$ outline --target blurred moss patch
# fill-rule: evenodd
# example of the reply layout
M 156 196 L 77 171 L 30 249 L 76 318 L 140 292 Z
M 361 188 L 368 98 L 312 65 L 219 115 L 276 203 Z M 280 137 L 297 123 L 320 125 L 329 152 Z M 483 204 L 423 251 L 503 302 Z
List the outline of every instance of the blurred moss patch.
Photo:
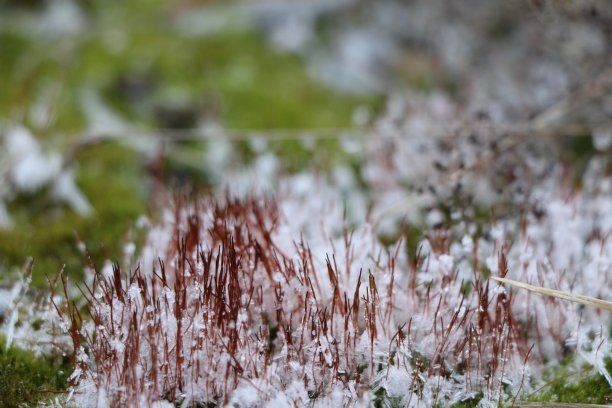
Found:
M 132 0 L 111 6 L 100 0 L 79 1 L 86 28 L 84 32 L 41 36 L 21 25 L 20 19 L 5 19 L 0 28 L 0 75 L 4 80 L 0 95 L 0 121 L 21 123 L 44 142 L 52 143 L 57 135 L 68 146 L 90 129 L 117 120 L 145 133 L 161 128 L 188 129 L 209 123 L 240 130 L 352 128 L 355 109 L 366 107 L 372 114 L 382 106 L 382 98 L 346 95 L 329 89 L 312 79 L 300 57 L 275 51 L 255 28 L 221 30 L 209 35 L 191 35 L 182 30 L 169 2 Z M 80 276 L 84 259 L 77 249 L 77 235 L 84 241 L 96 263 L 106 256 L 121 260 L 121 249 L 127 232 L 138 216 L 150 210 L 149 178 L 141 155 L 114 142 L 87 148 L 77 156 L 77 184 L 94 207 L 91 217 L 80 216 L 67 207 L 49 201 L 44 192 L 12 198 L 8 206 L 16 225 L 12 231 L 0 231 L 0 265 L 8 269 L 20 265 L 31 255 L 34 259 L 34 286 L 46 286 L 44 275 L 54 275 L 65 263 L 68 274 Z M 302 141 L 290 138 L 273 142 L 270 149 L 279 155 L 280 170 L 292 172 L 311 167 L 328 168 L 345 158 L 336 139 L 318 141 L 315 149 L 304 147 Z M 204 185 L 210 182 L 205 170 L 170 160 L 166 170 L 186 183 Z M 201 164 L 202 146 L 192 148 L 196 164 Z M 101 104 L 92 106 L 92 97 Z
M 54 276 L 65 263 L 67 273 L 75 277 L 80 277 L 86 261 L 77 249 L 78 237 L 85 243 L 94 261 L 99 266 L 106 256 L 118 261 L 122 260 L 122 249 L 126 239 L 126 233 L 139 215 L 146 213 L 144 171 L 137 153 L 116 144 L 104 144 L 87 148 L 79 156 L 79 168 L 77 183 L 93 206 L 95 212 L 87 217 L 80 216 L 67 207 L 53 202 L 43 191 L 33 196 L 21 196 L 10 204 L 9 210 L 15 222 L 15 228 L 8 230 L 0 230 L 0 253 L 4 254 L 3 261 L 6 267 L 21 265 L 29 257 L 34 257 L 33 283 L 34 287 L 46 287 L 45 275 Z
M 60 356 L 45 356 L 37 357 L 26 351 L 13 347 L 6 349 L 4 339 L 0 337 L 0 406 L 8 408 L 27 406 L 34 406 L 39 402 L 52 399 L 59 393 L 64 392 L 67 386 L 67 379 L 70 374 L 70 359 Z

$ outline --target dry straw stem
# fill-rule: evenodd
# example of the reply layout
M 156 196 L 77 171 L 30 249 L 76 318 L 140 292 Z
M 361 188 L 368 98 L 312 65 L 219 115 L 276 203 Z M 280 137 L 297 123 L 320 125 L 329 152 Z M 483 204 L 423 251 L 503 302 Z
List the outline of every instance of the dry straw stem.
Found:
M 534 292 L 582 304 L 591 306 L 608 311 L 612 311 L 612 302 L 586 296 L 573 294 L 557 290 L 535 286 L 518 281 L 505 278 L 491 276 L 491 279 L 504 283 L 506 283 L 521 288 Z

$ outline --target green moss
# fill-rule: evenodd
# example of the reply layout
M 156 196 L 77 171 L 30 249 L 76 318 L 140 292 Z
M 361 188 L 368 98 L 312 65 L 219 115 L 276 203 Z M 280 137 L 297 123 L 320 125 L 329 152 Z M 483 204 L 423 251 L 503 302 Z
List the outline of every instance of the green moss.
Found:
M 5 255 L 4 260 L 6 267 L 20 265 L 29 257 L 34 257 L 33 286 L 38 287 L 46 287 L 45 275 L 52 276 L 60 270 L 63 264 L 67 264 L 67 270 L 72 271 L 80 270 L 78 259 L 75 248 L 76 244 L 75 233 L 83 223 L 83 219 L 72 214 L 57 220 L 50 220 L 45 222 L 44 217 L 39 214 L 31 215 L 25 210 L 11 212 L 19 226 L 13 230 L 7 231 L 0 231 L 0 251 Z
M 13 347 L 6 349 L 4 339 L 0 337 L 0 406 L 7 408 L 25 406 L 33 406 L 37 403 L 55 397 L 56 393 L 65 391 L 67 384 L 67 379 L 70 373 L 70 364 L 69 359 L 59 356 L 50 356 L 36 357 L 26 351 Z
M 384 388 L 380 387 L 374 394 L 373 406 L 376 408 L 388 407 L 391 408 L 398 408 L 402 406 L 401 401 L 403 399 L 396 397 L 392 397 L 388 396 Z
M 192 112 L 236 129 L 295 128 L 331 128 L 352 126 L 351 116 L 356 107 L 364 105 L 376 108 L 381 105 L 381 98 L 353 97 L 331 91 L 309 78 L 303 63 L 298 57 L 279 53 L 271 49 L 259 34 L 251 30 L 232 30 L 202 37 L 182 35 L 174 24 L 167 3 L 133 0 L 109 7 L 101 1 L 81 1 L 88 19 L 88 35 L 76 37 L 47 38 L 33 35 L 10 21 L 0 29 L 0 68 L 4 86 L 0 98 L 0 117 L 20 120 L 44 141 L 55 142 L 54 135 L 61 134 L 69 143 L 87 128 L 82 96 L 85 89 L 99 90 L 102 100 L 129 122 L 142 124 L 146 128 L 168 126 L 160 112 L 176 109 L 186 114 L 188 119 L 177 125 L 193 126 L 189 116 Z M 89 219 L 79 216 L 66 207 L 52 203 L 44 193 L 20 196 L 9 203 L 9 209 L 17 227 L 11 231 L 0 231 L 1 262 L 7 269 L 21 264 L 30 256 L 35 259 L 34 286 L 45 286 L 44 276 L 55 274 L 65 263 L 68 274 L 79 275 L 84 262 L 76 249 L 76 234 L 84 240 L 97 262 L 104 257 L 103 243 L 110 257 L 117 258 L 126 233 L 136 217 L 147 210 L 146 176 L 139 155 L 114 145 L 104 145 L 87 149 L 78 156 L 78 184 L 95 208 L 95 212 Z M 307 168 L 328 169 L 341 160 L 351 161 L 342 153 L 337 140 L 319 140 L 311 150 L 297 140 L 270 142 L 270 149 L 280 156 L 282 171 L 295 172 Z M 168 159 L 166 168 L 169 180 L 206 186 L 212 182 L 201 166 L 202 145 L 184 147 L 183 152 L 192 148 L 195 166 Z M 28 115 L 32 106 L 41 101 L 49 105 L 51 120 L 43 126 Z
M 77 180 L 85 195 L 93 205 L 95 214 L 87 219 L 86 229 L 80 234 L 96 260 L 100 261 L 104 256 L 100 243 L 104 245 L 111 259 L 120 259 L 121 250 L 126 239 L 126 234 L 138 216 L 147 213 L 146 199 L 148 195 L 145 170 L 140 156 L 132 150 L 113 144 L 105 144 L 89 149 L 80 155 L 79 161 L 81 168 Z
M 577 379 L 576 376 L 568 376 L 564 369 L 560 372 L 556 373 L 556 377 L 551 379 L 547 388 L 537 395 L 530 397 L 528 401 L 537 402 L 580 403 L 585 404 L 606 404 L 611 402 L 612 393 L 612 389 L 604 377 L 599 374 L 589 374 Z M 606 362 L 606 367 L 608 371 L 612 371 L 612 359 L 608 358 Z
M 145 22 L 130 21 L 121 26 L 120 16 L 112 21 L 96 20 L 91 26 L 91 32 L 82 38 L 63 39 L 53 44 L 38 38 L 34 41 L 14 30 L 0 30 L 0 56 L 11 63 L 4 64 L 0 72 L 6 80 L 0 103 L 0 111 L 26 113 L 46 87 L 52 86 L 54 119 L 44 132 L 76 133 L 85 126 L 81 96 L 83 88 L 101 90 L 104 101 L 128 120 L 155 127 L 164 127 L 157 116 L 160 107 L 179 107 L 192 109 L 195 114 L 220 122 L 228 127 L 242 129 L 350 127 L 353 110 L 362 105 L 379 108 L 383 99 L 375 97 L 355 97 L 332 91 L 311 79 L 307 73 L 302 60 L 295 56 L 274 52 L 257 33 L 250 31 L 220 33 L 204 37 L 185 37 L 177 32 L 163 13 L 158 13 Z M 140 77 L 147 80 L 136 93 L 129 80 Z
M 160 112 L 175 109 L 200 115 L 236 129 L 296 128 L 331 128 L 352 126 L 351 116 L 356 107 L 364 105 L 376 108 L 380 106 L 381 98 L 353 97 L 331 91 L 309 78 L 303 63 L 298 57 L 274 52 L 255 31 L 235 30 L 202 37 L 185 36 L 176 29 L 164 2 L 130 1 L 110 7 L 93 0 L 83 1 L 89 21 L 88 35 L 78 37 L 46 38 L 26 32 L 10 21 L 0 29 L 0 58 L 7 64 L 0 64 L 0 72 L 4 85 L 0 98 L 0 117 L 20 120 L 44 141 L 55 142 L 54 135 L 62 135 L 69 143 L 87 128 L 82 96 L 85 89 L 99 90 L 102 100 L 129 122 L 142 124 L 145 128 L 167 126 L 168 121 L 160 117 Z M 89 149 L 79 155 L 78 184 L 95 208 L 95 215 L 85 219 L 69 209 L 50 202 L 44 193 L 18 197 L 8 205 L 17 226 L 13 231 L 0 231 L 0 251 L 4 254 L 1 263 L 7 268 L 22 264 L 29 255 L 35 258 L 34 286 L 45 286 L 45 274 L 54 274 L 65 263 L 69 274 L 78 275 L 82 268 L 82 257 L 76 250 L 76 233 L 85 241 L 97 262 L 103 257 L 102 242 L 112 258 L 119 255 L 118 248 L 133 220 L 146 209 L 145 175 L 138 154 L 111 145 Z M 307 148 L 298 140 L 270 142 L 270 149 L 280 156 L 282 171 L 295 172 L 307 168 L 328 169 L 341 160 L 349 161 L 336 140 L 319 140 L 314 148 Z M 172 160 L 167 161 L 168 180 L 205 186 L 212 182 L 201 166 L 202 146 L 193 146 L 194 166 Z M 43 126 L 30 117 L 31 106 L 41 101 L 49 105 L 51 120 Z M 134 80 L 142 85 L 134 90 Z
M 80 216 L 65 206 L 59 206 L 51 201 L 45 193 L 41 192 L 33 196 L 22 196 L 11 203 L 9 210 L 14 219 L 16 226 L 13 230 L 0 230 L 0 252 L 4 254 L 5 267 L 9 267 L 22 264 L 28 257 L 34 257 L 33 283 L 34 287 L 46 287 L 45 275 L 53 276 L 65 263 L 67 273 L 76 277 L 81 276 L 85 261 L 77 249 L 77 235 L 85 242 L 94 261 L 99 265 L 107 256 L 115 260 L 121 260 L 122 248 L 126 238 L 126 233 L 138 216 L 146 212 L 144 187 L 142 181 L 145 177 L 138 155 L 132 151 L 114 144 L 107 144 L 89 148 L 79 155 L 80 171 L 76 181 L 94 208 L 94 214 L 88 217 Z
M 479 403 L 483 396 L 482 392 L 477 394 L 477 395 L 472 398 L 469 399 L 458 403 L 453 405 L 453 408 L 473 408 L 477 407 Z
M 178 37 L 165 30 L 154 31 L 135 29 L 131 34 L 125 49 L 118 55 L 100 52 L 99 39 L 93 39 L 94 44 L 83 45 L 83 68 L 90 76 L 99 78 L 106 97 L 121 112 L 142 122 L 156 126 L 160 126 L 154 107 L 168 105 L 191 106 L 211 119 L 217 120 L 231 128 L 244 129 L 342 127 L 351 126 L 351 116 L 354 109 L 361 104 L 375 105 L 380 102 L 375 98 L 357 98 L 334 92 L 318 84 L 308 77 L 302 62 L 298 57 L 273 52 L 255 32 L 224 33 L 200 38 Z M 144 76 L 150 79 L 147 101 L 135 99 L 130 101 L 117 85 L 126 75 L 133 77 Z M 144 67 L 133 62 L 144 60 L 151 61 L 150 65 Z
M 590 134 L 581 134 L 583 135 L 565 136 L 560 137 L 561 153 L 564 161 L 571 164 L 569 168 L 572 182 L 577 188 L 581 187 L 584 173 L 586 171 L 588 164 L 596 152 L 592 142 L 592 138 Z
M 24 50 L 27 49 L 28 39 L 19 33 L 11 30 L 0 32 L 0 55 L 9 58 L 3 58 L 3 62 L 0 66 L 0 74 L 4 77 L 13 74 L 16 67 L 16 64 Z

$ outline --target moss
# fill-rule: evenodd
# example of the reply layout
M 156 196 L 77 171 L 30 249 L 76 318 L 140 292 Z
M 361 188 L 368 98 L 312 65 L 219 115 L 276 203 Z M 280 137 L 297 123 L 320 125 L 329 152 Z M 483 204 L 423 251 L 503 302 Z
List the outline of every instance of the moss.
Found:
M 13 347 L 6 349 L 4 339 L 0 337 L 0 406 L 5 407 L 33 406 L 37 403 L 49 399 L 67 388 L 67 379 L 70 372 L 70 364 L 69 359 L 59 356 L 50 356 L 36 357 L 26 351 Z
M 606 404 L 611 402 L 612 392 L 610 385 L 602 375 L 598 374 L 594 374 L 586 375 L 578 379 L 574 376 L 568 376 L 564 369 L 556 373 L 556 377 L 551 379 L 547 388 L 540 393 L 530 398 L 529 401 L 536 402 L 580 403 L 585 404 Z M 606 367 L 609 372 L 612 371 L 612 357 L 606 360 Z
M 99 265 L 106 256 L 116 260 L 121 260 L 122 248 L 128 230 L 138 216 L 146 212 L 144 187 L 142 181 L 145 177 L 137 154 L 128 149 L 113 144 L 91 147 L 79 156 L 80 171 L 76 181 L 94 207 L 94 214 L 89 217 L 82 217 L 65 206 L 59 206 L 51 201 L 44 192 L 31 196 L 22 196 L 12 202 L 9 209 L 17 227 L 11 230 L 0 230 L 0 252 L 5 254 L 4 261 L 6 267 L 21 265 L 29 256 L 34 258 L 33 286 L 38 287 L 46 287 L 46 275 L 54 275 L 65 263 L 67 273 L 76 277 L 80 277 L 85 262 L 77 249 L 77 235 L 83 239 L 89 250 L 94 261 Z
M 152 79 L 151 99 L 147 102 L 135 100 L 128 104 L 117 90 L 116 83 L 124 73 L 139 75 L 143 68 L 125 66 L 118 69 L 105 69 L 104 73 L 108 79 L 104 93 L 121 111 L 151 125 L 160 125 L 155 117 L 154 105 L 183 104 L 195 106 L 210 119 L 217 120 L 231 128 L 244 129 L 344 127 L 351 125 L 351 116 L 354 109 L 361 104 L 376 104 L 376 99 L 351 97 L 334 92 L 316 83 L 308 77 L 301 60 L 296 57 L 277 53 L 270 49 L 258 35 L 252 32 L 226 33 L 200 38 L 178 38 L 163 31 L 152 32 L 144 30 L 134 32 L 126 49 L 120 59 L 129 61 L 129 56 L 140 55 L 153 61 L 144 73 Z M 85 60 L 86 66 L 108 66 L 109 62 L 100 64 L 100 54 L 91 55 L 92 64 Z
M 81 96 L 84 89 L 100 90 L 103 101 L 128 121 L 150 127 L 158 127 L 178 123 L 159 117 L 164 112 L 182 113 L 184 118 L 178 126 L 193 126 L 193 112 L 237 129 L 350 127 L 353 110 L 359 106 L 380 107 L 381 98 L 352 97 L 331 91 L 310 79 L 299 57 L 274 52 L 255 31 L 230 31 L 204 37 L 190 37 L 177 32 L 165 3 L 132 1 L 109 7 L 100 2 L 91 0 L 83 2 L 90 26 L 87 36 L 50 39 L 24 32 L 11 22 L 0 28 L 0 57 L 8 63 L 0 65 L 0 76 L 6 80 L 0 98 L 0 116 L 7 118 L 19 117 L 44 141 L 55 142 L 54 135 L 61 133 L 68 143 L 87 127 Z M 76 248 L 76 233 L 85 240 L 96 261 L 104 257 L 103 242 L 110 257 L 118 257 L 120 244 L 134 219 L 148 208 L 145 204 L 148 194 L 142 181 L 147 180 L 138 155 L 116 146 L 90 148 L 79 156 L 78 184 L 95 208 L 92 218 L 82 218 L 67 208 L 52 203 L 42 194 L 18 197 L 8 205 L 18 228 L 0 232 L 0 251 L 4 254 L 2 262 L 6 268 L 22 264 L 29 255 L 35 258 L 34 286 L 45 286 L 45 274 L 53 274 L 65 263 L 70 274 L 79 275 L 83 262 Z M 270 142 L 271 150 L 280 155 L 282 171 L 294 172 L 308 168 L 328 169 L 345 158 L 337 140 L 320 140 L 312 150 L 296 140 Z M 191 148 L 198 159 L 195 166 L 167 160 L 168 181 L 208 186 L 212 181 L 201 168 L 202 145 Z M 27 114 L 32 106 L 46 96 L 52 110 L 52 119 L 42 127 Z
M 3 77 L 9 79 L 0 100 L 0 109 L 26 112 L 49 83 L 59 86 L 54 95 L 53 107 L 55 115 L 45 132 L 77 132 L 85 126 L 80 96 L 84 88 L 100 90 L 104 101 L 128 120 L 155 127 L 164 126 L 157 117 L 160 110 L 173 108 L 192 109 L 195 114 L 220 122 L 230 128 L 244 129 L 352 127 L 352 114 L 355 108 L 364 105 L 379 108 L 382 102 L 380 97 L 355 97 L 332 91 L 310 78 L 300 57 L 274 52 L 255 31 L 229 32 L 203 37 L 186 37 L 176 31 L 165 13 L 153 13 L 152 20 L 127 22 L 121 27 L 121 14 L 118 18 L 99 18 L 92 23 L 89 35 L 76 39 L 64 39 L 51 45 L 44 39 L 31 40 L 14 29 L 0 30 L 0 38 L 4 44 L 0 50 L 2 57 L 11 62 L 2 68 Z M 129 79 L 144 78 L 139 94 L 129 87 Z
M 376 408 L 388 407 L 391 408 L 397 408 L 402 407 L 401 398 L 388 396 L 384 388 L 380 388 L 374 392 L 373 406 Z
M 8 30 L 0 33 L 0 55 L 10 58 L 3 58 L 3 62 L 0 66 L 0 74 L 4 77 L 13 73 L 17 62 L 20 56 L 26 48 L 28 44 L 28 40 L 26 37 L 15 31 Z
M 386 393 L 384 388 L 379 388 L 374 394 L 374 399 L 373 403 L 374 407 L 380 408 L 385 407 L 402 407 L 406 405 L 402 403 L 403 398 L 395 397 L 389 397 Z M 471 398 L 452 405 L 452 408 L 473 408 L 477 407 L 479 403 L 483 396 L 483 393 L 479 393 L 472 398 Z M 438 404 L 437 407 L 443 407 L 446 405 Z
M 0 65 L 0 76 L 6 80 L 0 98 L 0 117 L 19 117 L 44 141 L 55 142 L 54 135 L 62 134 L 68 143 L 87 127 L 82 97 L 83 89 L 100 90 L 103 101 L 128 121 L 150 127 L 161 127 L 178 123 L 160 116 L 180 113 L 178 127 L 193 125 L 193 113 L 238 129 L 351 127 L 353 110 L 359 106 L 381 107 L 381 98 L 353 97 L 331 91 L 310 79 L 299 57 L 274 52 L 256 31 L 234 30 L 203 37 L 192 37 L 181 34 L 174 25 L 166 2 L 130 1 L 110 7 L 94 0 L 82 1 L 89 23 L 88 35 L 79 37 L 46 38 L 25 32 L 10 21 L 0 29 L 0 57 L 8 63 Z M 136 217 L 147 210 L 146 174 L 137 154 L 116 146 L 107 145 L 90 148 L 78 155 L 78 184 L 95 208 L 92 218 L 83 218 L 66 207 L 50 202 L 44 193 L 17 197 L 8 206 L 17 226 L 13 231 L 0 231 L 0 250 L 4 255 L 1 261 L 7 269 L 22 264 L 29 255 L 35 258 L 34 286 L 45 286 L 44 275 L 53 274 L 66 263 L 68 273 L 78 276 L 84 263 L 76 248 L 76 234 L 83 238 L 98 263 L 106 255 L 117 259 L 126 233 Z M 328 169 L 345 158 L 337 140 L 319 140 L 314 149 L 305 148 L 299 140 L 270 142 L 270 148 L 280 156 L 282 171 L 294 172 L 309 168 Z M 196 166 L 167 160 L 168 181 L 205 186 L 213 182 L 201 168 L 202 145 L 184 147 L 193 151 Z M 28 112 L 45 94 L 52 110 L 52 119 L 43 127 L 33 122 Z
M 452 407 L 455 408 L 473 408 L 477 407 L 479 403 L 483 396 L 483 393 L 479 393 L 472 398 L 471 398 L 453 405 Z
M 8 264 L 4 265 L 8 267 L 22 264 L 29 257 L 33 257 L 35 266 L 33 277 L 33 286 L 42 288 L 46 285 L 45 276 L 57 273 L 64 263 L 69 271 L 79 270 L 79 265 L 75 251 L 76 241 L 74 233 L 84 221 L 80 218 L 72 215 L 60 220 L 44 222 L 44 217 L 39 214 L 28 216 L 26 211 L 12 211 L 14 217 L 20 227 L 10 231 L 0 231 L 0 251 L 5 254 L 4 261 Z
M 36 10 L 42 8 L 45 2 L 44 0 L 3 0 L 0 4 L 0 10 L 5 9 L 17 9 Z
M 570 165 L 569 167 L 572 184 L 578 188 L 581 187 L 583 176 L 586 169 L 591 158 L 595 155 L 596 151 L 593 145 L 591 135 L 587 134 L 582 135 L 564 136 L 560 137 L 561 153 L 564 161 Z
M 301 59 L 297 56 L 279 53 L 271 49 L 263 38 L 254 30 L 231 30 L 201 37 L 184 35 L 175 26 L 167 3 L 131 1 L 108 8 L 103 2 L 85 1 L 89 28 L 87 36 L 48 39 L 21 32 L 19 26 L 8 24 L 0 29 L 0 56 L 9 63 L 0 66 L 0 72 L 6 83 L 0 101 L 0 113 L 5 117 L 23 117 L 26 124 L 44 136 L 59 133 L 70 139 L 84 130 L 86 123 L 81 96 L 84 88 L 100 91 L 104 101 L 128 121 L 151 127 L 168 126 L 159 113 L 179 110 L 190 115 L 186 125 L 193 126 L 193 113 L 235 129 L 304 128 L 331 128 L 352 126 L 352 114 L 356 107 L 365 105 L 379 110 L 383 98 L 350 96 L 330 90 L 310 78 Z M 50 95 L 53 119 L 42 128 L 31 122 L 27 113 L 45 92 Z M 292 142 L 276 143 L 289 155 L 291 166 L 302 168 L 311 158 Z M 301 165 L 292 164 L 296 155 Z M 336 146 L 329 150 L 337 153 Z

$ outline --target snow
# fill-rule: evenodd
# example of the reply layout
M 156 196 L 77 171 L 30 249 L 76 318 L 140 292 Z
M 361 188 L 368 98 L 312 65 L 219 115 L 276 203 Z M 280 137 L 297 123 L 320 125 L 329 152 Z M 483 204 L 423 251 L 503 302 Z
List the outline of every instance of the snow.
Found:
M 0 178 L 4 178 L 2 172 L 6 172 L 7 181 L 0 188 L 0 228 L 13 228 L 13 222 L 5 203 L 19 194 L 32 194 L 43 191 L 45 187 L 50 187 L 50 196 L 54 201 L 67 204 L 76 212 L 84 216 L 90 215 L 93 211 L 92 206 L 76 185 L 74 170 L 69 166 L 65 166 L 64 159 L 58 152 L 44 148 L 28 129 L 22 126 L 15 125 L 8 128 L 5 133 L 3 142 L 5 153 L 2 158 L 6 167 L 1 169 Z
M 70 205 L 75 212 L 81 215 L 86 216 L 92 214 L 93 208 L 83 193 L 76 186 L 74 173 L 70 171 L 62 171 L 57 177 L 53 185 L 53 194 L 55 198 Z
M 598 150 L 604 152 L 608 150 L 612 147 L 612 132 L 608 129 L 596 129 L 592 135 L 592 139 L 594 147 Z
M 14 223 L 7 210 L 4 202 L 0 200 L 0 229 L 9 229 L 13 227 Z
M 61 157 L 57 153 L 43 154 L 38 143 L 27 129 L 23 127 L 14 127 L 7 132 L 5 140 L 6 148 L 9 156 L 8 159 L 12 162 L 11 179 L 17 189 L 24 192 L 31 193 L 36 191 L 49 182 L 58 174 L 61 168 Z
M 120 135 L 129 128 L 129 124 L 110 107 L 106 105 L 97 91 L 91 88 L 83 88 L 80 92 L 80 98 L 82 107 L 87 120 L 89 129 L 92 134 L 100 134 L 112 136 Z

